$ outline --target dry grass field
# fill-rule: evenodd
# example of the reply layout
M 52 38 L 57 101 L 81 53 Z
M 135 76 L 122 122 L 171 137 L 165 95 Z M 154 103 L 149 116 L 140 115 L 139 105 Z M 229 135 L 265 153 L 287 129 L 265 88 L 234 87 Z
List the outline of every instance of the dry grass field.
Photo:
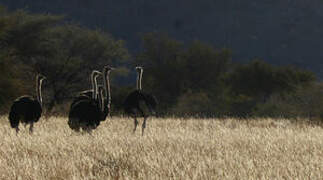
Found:
M 148 119 L 146 133 L 142 138 L 140 129 L 134 134 L 132 133 L 133 121 L 126 118 L 113 118 L 102 123 L 92 135 L 86 134 L 81 135 L 73 132 L 67 127 L 67 118 L 53 117 L 46 120 L 42 119 L 35 125 L 34 134 L 29 136 L 28 129 L 21 126 L 20 134 L 16 136 L 15 131 L 9 128 L 7 117 L 0 117 L 0 179 L 81 179 L 323 179 L 323 128 L 304 124 L 291 123 L 287 120 L 257 119 L 258 120 L 241 121 L 234 119 L 215 119 L 211 120 L 181 119 Z

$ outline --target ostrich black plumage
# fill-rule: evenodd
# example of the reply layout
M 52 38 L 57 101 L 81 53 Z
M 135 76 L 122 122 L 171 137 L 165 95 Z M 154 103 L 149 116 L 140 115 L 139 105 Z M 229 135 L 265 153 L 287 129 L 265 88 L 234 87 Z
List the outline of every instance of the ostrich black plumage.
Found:
M 84 131 L 90 132 L 98 126 L 99 126 L 100 122 L 102 118 L 102 110 L 103 106 L 102 105 L 103 101 L 102 97 L 103 89 L 102 87 L 99 87 L 98 99 L 97 100 L 90 98 L 81 100 L 75 103 L 71 109 L 69 113 L 69 121 L 68 123 L 70 128 L 77 132 L 79 132 L 81 128 Z
M 42 93 L 41 89 L 43 80 L 47 78 L 46 77 L 42 75 L 38 74 L 36 77 L 36 87 L 37 99 L 36 99 L 31 96 L 25 95 L 18 98 L 14 101 L 11 107 L 9 114 L 9 121 L 12 128 L 15 128 L 17 133 L 19 132 L 19 123 L 31 124 L 30 125 L 29 132 L 32 133 L 33 131 L 33 127 L 34 123 L 38 122 L 39 118 L 41 117 L 42 111 Z
M 152 114 L 155 115 L 155 110 L 157 105 L 157 101 L 155 97 L 151 94 L 146 93 L 142 91 L 141 84 L 143 71 L 143 67 L 136 67 L 137 73 L 137 89 L 129 94 L 124 102 L 123 106 L 126 113 L 134 118 L 134 128 L 133 132 L 135 132 L 138 124 L 137 117 L 138 112 L 144 119 L 142 126 L 142 135 L 144 135 L 144 130 L 146 127 L 146 121 L 148 117 L 148 114 L 145 114 L 143 110 L 140 106 L 141 102 L 145 102 L 144 103 Z

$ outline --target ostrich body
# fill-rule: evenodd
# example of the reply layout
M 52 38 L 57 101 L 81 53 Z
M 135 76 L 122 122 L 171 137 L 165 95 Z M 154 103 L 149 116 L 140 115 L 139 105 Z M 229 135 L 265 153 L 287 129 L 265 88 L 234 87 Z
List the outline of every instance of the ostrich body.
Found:
M 99 90 L 100 94 L 99 92 L 98 98 L 97 100 L 90 98 L 80 100 L 74 104 L 69 113 L 69 119 L 68 123 L 70 128 L 77 132 L 79 132 L 81 128 L 84 131 L 90 132 L 98 126 L 99 126 L 100 122 L 102 118 L 102 96 L 103 90 L 100 86 Z
M 20 132 L 19 131 L 19 123 L 22 122 L 20 123 L 30 124 L 29 132 L 32 133 L 33 131 L 33 124 L 37 122 L 41 116 L 42 112 L 42 94 L 41 92 L 42 82 L 45 78 L 46 80 L 45 76 L 39 74 L 36 78 L 36 87 L 37 99 L 36 99 L 31 96 L 25 95 L 18 98 L 14 101 L 11 107 L 9 114 L 9 120 L 11 127 L 16 129 L 16 133 Z
M 155 97 L 153 95 L 143 92 L 141 88 L 141 83 L 142 79 L 143 69 L 142 67 L 136 67 L 137 73 L 137 89 L 129 94 L 124 102 L 123 107 L 124 105 L 124 110 L 126 113 L 134 118 L 134 128 L 133 132 L 135 132 L 138 124 L 137 117 L 138 112 L 144 119 L 142 126 L 142 135 L 144 134 L 144 130 L 146 126 L 146 121 L 148 117 L 148 115 L 144 113 L 144 112 L 140 106 L 141 102 L 145 102 L 144 103 L 152 114 L 155 114 L 155 110 L 157 105 L 157 101 Z

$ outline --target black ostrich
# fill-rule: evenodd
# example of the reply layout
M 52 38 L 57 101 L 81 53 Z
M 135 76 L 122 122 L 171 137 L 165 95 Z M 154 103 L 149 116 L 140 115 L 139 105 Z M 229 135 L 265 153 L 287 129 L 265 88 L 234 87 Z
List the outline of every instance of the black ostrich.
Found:
M 123 106 L 126 113 L 134 118 L 134 128 L 133 132 L 135 132 L 138 124 L 137 118 L 137 114 L 142 115 L 140 116 L 145 118 L 144 119 L 142 126 L 142 135 L 144 135 L 144 130 L 146 126 L 146 120 L 148 117 L 148 115 L 144 113 L 144 112 L 140 106 L 141 102 L 142 102 L 146 105 L 149 110 L 151 114 L 156 115 L 155 110 L 157 105 L 157 101 L 155 97 L 151 94 L 146 93 L 142 91 L 141 86 L 142 76 L 143 72 L 143 68 L 141 67 L 136 67 L 137 73 L 137 89 L 129 94 L 124 102 Z
M 41 94 L 42 81 L 47 78 L 39 73 L 36 77 L 36 87 L 37 99 L 36 99 L 31 96 L 25 95 L 18 98 L 14 101 L 12 106 L 11 107 L 9 115 L 9 120 L 11 127 L 16 129 L 16 133 L 20 132 L 19 131 L 19 123 L 22 122 L 20 123 L 30 124 L 29 132 L 32 133 L 33 131 L 33 124 L 37 122 L 41 116 L 42 112 L 42 92 Z
M 77 132 L 79 132 L 81 128 L 88 131 L 89 130 L 87 126 L 90 126 L 90 124 L 86 125 L 83 118 L 90 118 L 87 116 L 82 116 L 83 113 L 89 112 L 89 115 L 96 114 L 98 113 L 97 109 L 100 109 L 99 104 L 100 106 L 100 101 L 98 98 L 98 92 L 97 77 L 102 74 L 102 73 L 96 70 L 93 70 L 90 76 L 91 80 L 92 89 L 83 91 L 79 93 L 78 94 L 73 100 L 73 101 L 70 106 L 70 108 L 68 124 L 71 129 Z M 96 119 L 96 117 L 93 118 Z M 82 111 L 84 112 L 79 112 Z
M 99 126 L 100 122 L 105 120 L 109 112 L 110 108 L 110 104 L 111 100 L 110 95 L 109 72 L 113 69 L 106 65 L 103 70 L 104 87 L 101 86 L 97 87 L 97 82 L 98 81 L 94 80 L 94 94 L 92 92 L 92 98 L 90 98 L 86 95 L 82 95 L 84 98 L 78 98 L 79 100 L 75 102 L 71 107 L 68 124 L 69 124 L 70 128 L 78 132 L 81 128 L 85 131 L 91 132 L 91 131 Z M 105 99 L 103 93 L 106 94 Z M 107 101 L 108 106 L 105 106 Z

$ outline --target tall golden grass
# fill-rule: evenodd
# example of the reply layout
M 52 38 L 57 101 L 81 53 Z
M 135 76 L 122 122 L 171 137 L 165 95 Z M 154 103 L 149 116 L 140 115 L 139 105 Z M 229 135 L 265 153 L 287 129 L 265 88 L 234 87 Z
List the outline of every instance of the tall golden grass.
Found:
M 46 120 L 42 119 L 35 126 L 33 135 L 29 135 L 28 128 L 21 126 L 21 130 L 18 136 L 9 126 L 7 117 L 1 117 L 0 136 L 0 179 L 135 179 L 323 179 L 323 128 L 315 126 L 291 123 L 287 120 L 257 119 L 246 121 L 240 121 L 236 119 L 214 119 L 210 120 L 202 119 L 148 119 L 145 134 L 142 138 L 140 127 L 134 135 L 132 131 L 134 125 L 132 120 L 127 118 L 114 118 L 106 120 L 91 134 L 77 134 L 71 131 L 67 125 L 67 119 L 60 117 L 52 117 Z

